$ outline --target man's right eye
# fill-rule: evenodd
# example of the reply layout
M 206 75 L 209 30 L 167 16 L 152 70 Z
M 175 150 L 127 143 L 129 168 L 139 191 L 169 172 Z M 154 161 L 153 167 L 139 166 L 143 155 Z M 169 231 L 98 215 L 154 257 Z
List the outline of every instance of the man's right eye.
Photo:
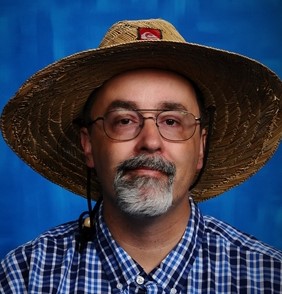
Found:
M 127 126 L 137 124 L 139 124 L 139 120 L 137 116 L 136 115 L 132 115 L 127 113 L 126 114 L 122 113 L 123 114 L 117 114 L 116 112 L 116 114 L 112 119 L 111 121 L 112 125 L 119 126 Z
M 121 125 L 126 125 L 131 123 L 132 122 L 131 119 L 127 118 L 123 118 L 119 120 L 118 123 L 123 124 Z

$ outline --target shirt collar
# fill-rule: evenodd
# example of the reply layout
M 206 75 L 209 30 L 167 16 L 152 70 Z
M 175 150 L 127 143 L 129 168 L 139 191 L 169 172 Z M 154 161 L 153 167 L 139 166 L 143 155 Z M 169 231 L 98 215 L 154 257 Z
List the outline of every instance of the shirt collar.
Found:
M 188 224 L 181 240 L 176 246 L 166 257 L 159 266 L 154 269 L 149 275 L 146 275 L 142 269 L 117 243 L 113 238 L 104 220 L 102 211 L 103 209 L 103 203 L 100 207 L 96 220 L 98 250 L 102 263 L 103 269 L 107 275 L 109 280 L 113 287 L 117 287 L 117 285 L 128 285 L 134 282 L 139 275 L 146 276 L 146 278 L 160 284 L 163 289 L 176 289 L 178 292 L 182 290 L 182 286 L 187 279 L 189 272 L 198 253 L 202 240 L 204 225 L 203 217 L 198 208 L 190 197 L 191 214 Z

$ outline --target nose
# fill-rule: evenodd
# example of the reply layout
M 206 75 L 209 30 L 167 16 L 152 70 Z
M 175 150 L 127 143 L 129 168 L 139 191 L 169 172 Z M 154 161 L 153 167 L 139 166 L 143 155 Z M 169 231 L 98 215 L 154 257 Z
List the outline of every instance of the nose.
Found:
M 143 127 L 138 137 L 137 136 L 138 141 L 137 146 L 138 149 L 144 151 L 151 153 L 161 150 L 163 145 L 163 140 L 160 134 L 157 126 L 155 117 L 144 117 Z

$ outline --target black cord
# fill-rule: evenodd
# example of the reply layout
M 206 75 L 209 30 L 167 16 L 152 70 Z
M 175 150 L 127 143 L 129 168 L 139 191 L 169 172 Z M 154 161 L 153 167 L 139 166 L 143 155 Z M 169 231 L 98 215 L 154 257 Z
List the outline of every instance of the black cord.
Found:
M 87 168 L 87 200 L 89 216 L 90 216 L 90 215 L 92 211 L 92 205 L 91 188 L 91 183 L 92 173 L 92 169 L 88 167 Z
M 87 244 L 87 242 L 91 241 L 95 237 L 96 231 L 94 222 L 95 216 L 99 208 L 102 201 L 102 197 L 99 198 L 96 203 L 93 209 L 92 208 L 91 187 L 91 183 L 92 171 L 89 167 L 87 170 L 87 197 L 88 211 L 83 212 L 80 216 L 78 221 L 79 227 L 79 231 L 77 236 L 76 237 L 76 250 L 80 253 L 84 250 Z M 89 217 L 89 221 L 87 225 L 85 223 L 87 219 Z

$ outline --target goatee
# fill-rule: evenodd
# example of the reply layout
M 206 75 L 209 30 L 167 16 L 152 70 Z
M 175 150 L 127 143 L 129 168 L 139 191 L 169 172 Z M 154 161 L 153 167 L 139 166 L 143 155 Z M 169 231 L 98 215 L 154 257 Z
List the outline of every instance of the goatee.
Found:
M 149 156 L 143 154 L 127 160 L 123 162 L 117 167 L 117 171 L 114 182 L 114 187 L 116 195 L 116 200 L 119 207 L 126 214 L 137 217 L 152 217 L 164 214 L 171 207 L 173 200 L 173 182 L 176 171 L 175 165 L 172 163 L 159 156 Z M 143 168 L 158 171 L 164 175 L 157 177 L 153 177 L 145 174 L 141 175 L 129 172 L 139 168 Z

